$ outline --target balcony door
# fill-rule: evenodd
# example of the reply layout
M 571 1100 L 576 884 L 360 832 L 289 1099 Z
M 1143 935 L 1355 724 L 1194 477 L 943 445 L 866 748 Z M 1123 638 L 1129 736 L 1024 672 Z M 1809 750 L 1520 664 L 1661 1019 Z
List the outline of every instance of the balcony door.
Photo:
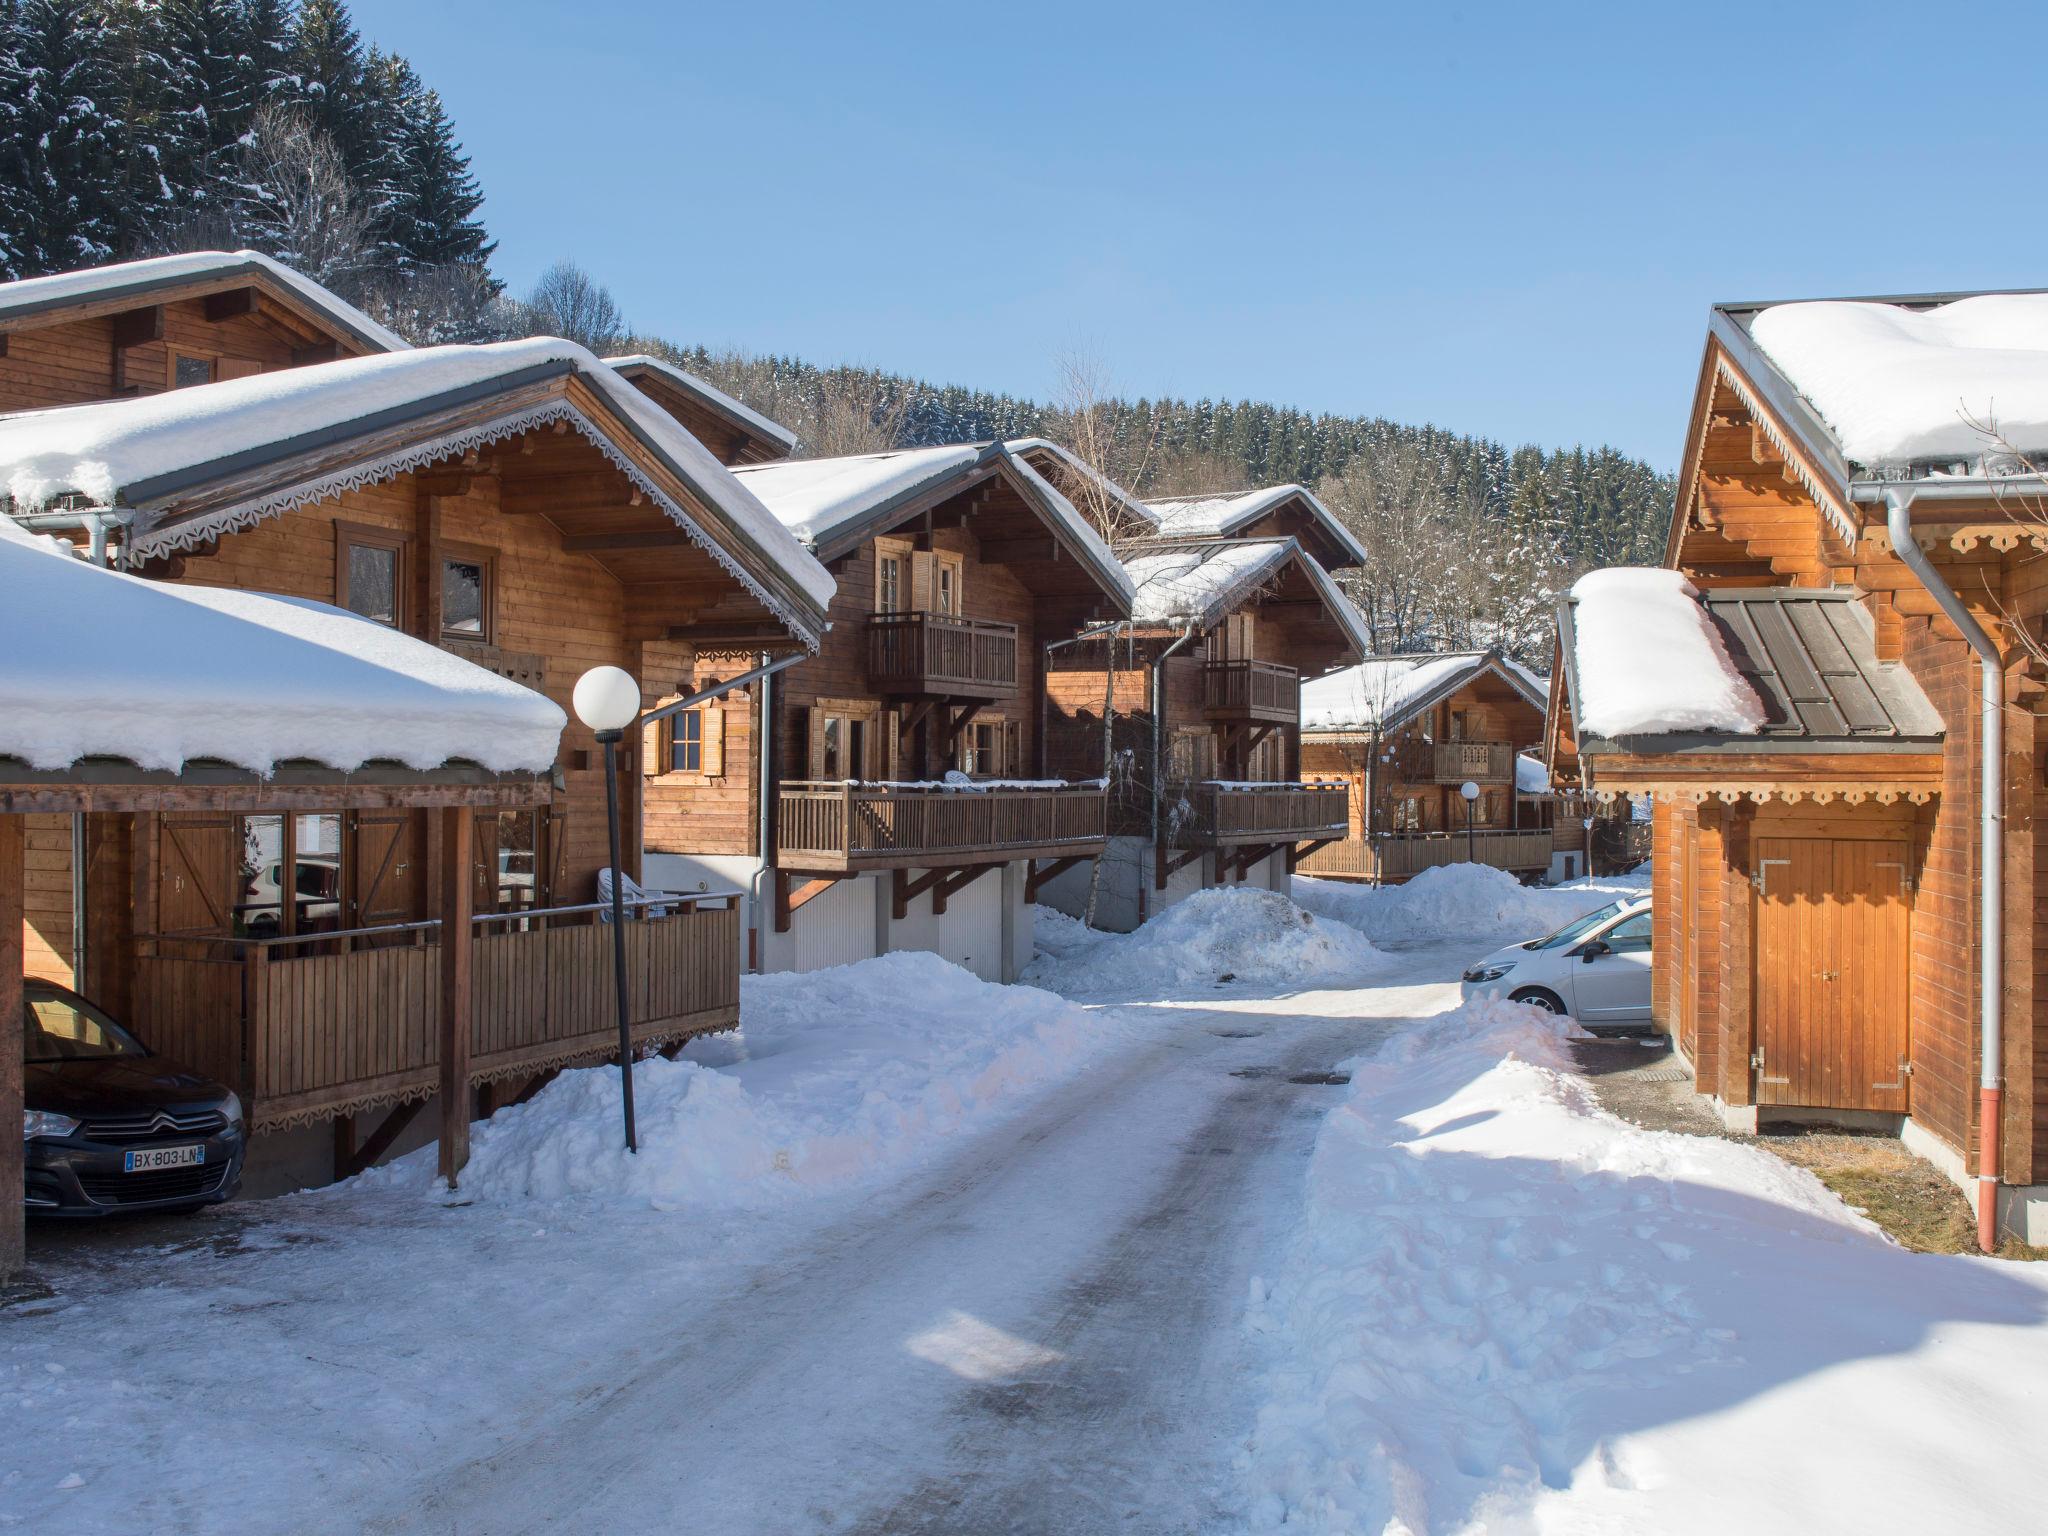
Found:
M 827 699 L 808 710 L 808 778 L 822 782 L 873 779 L 895 771 L 896 754 L 885 736 L 884 724 L 894 719 L 893 711 L 887 715 L 872 701 Z

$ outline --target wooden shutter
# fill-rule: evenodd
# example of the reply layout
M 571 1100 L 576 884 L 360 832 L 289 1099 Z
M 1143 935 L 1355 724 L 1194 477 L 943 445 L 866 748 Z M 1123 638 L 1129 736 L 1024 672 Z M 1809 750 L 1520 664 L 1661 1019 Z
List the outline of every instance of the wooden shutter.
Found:
M 724 758 L 725 710 L 715 702 L 702 708 L 701 759 L 701 773 L 707 777 L 722 777 L 725 772 Z
M 814 705 L 806 711 L 808 736 L 807 743 L 807 777 L 815 782 L 824 778 L 824 759 L 825 737 L 824 722 L 825 710 Z
M 1021 731 L 1019 721 L 1012 720 L 1004 723 L 1002 753 L 1000 771 L 1004 776 L 1015 777 L 1024 776 L 1020 745 Z
M 901 756 L 900 717 L 896 710 L 888 710 L 881 717 L 881 727 L 883 734 L 883 745 L 882 749 L 884 776 L 892 781 L 900 779 Z
M 673 763 L 674 715 L 642 726 L 641 769 L 644 776 L 652 777 L 671 773 Z M 671 694 L 657 701 L 655 708 L 665 707 L 681 698 L 681 694 Z
M 935 604 L 934 555 L 928 551 L 918 551 L 910 555 L 910 599 L 907 606 L 914 611 L 930 611 Z
M 223 356 L 215 361 L 215 381 L 224 381 L 257 375 L 265 371 L 262 362 L 258 360 Z
M 241 897 L 236 889 L 236 824 L 233 817 L 190 813 L 164 813 L 157 818 L 157 902 L 156 931 L 163 933 L 197 932 L 229 933 L 232 904 Z
M 544 905 L 569 905 L 568 891 L 569 817 L 566 808 L 550 807 L 546 814 L 546 856 L 548 876 L 547 889 L 537 898 Z

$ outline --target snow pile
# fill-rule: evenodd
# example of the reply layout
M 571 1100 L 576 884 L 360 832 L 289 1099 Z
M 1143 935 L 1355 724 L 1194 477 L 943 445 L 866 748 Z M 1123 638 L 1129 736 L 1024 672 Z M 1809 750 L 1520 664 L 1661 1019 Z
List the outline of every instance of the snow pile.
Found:
M 1291 881 L 1295 900 L 1307 910 L 1358 929 L 1373 941 L 1392 942 L 1471 938 L 1508 942 L 1541 936 L 1594 909 L 1622 897 L 1648 894 L 1648 864 L 1628 876 L 1584 879 L 1553 887 L 1526 887 L 1508 873 L 1487 865 L 1465 863 L 1432 868 L 1399 885 L 1379 887 L 1295 875 Z
M 814 973 L 744 977 L 740 1031 L 694 1042 L 678 1060 L 645 1059 L 634 1068 L 638 1155 L 622 1150 L 619 1076 L 614 1065 L 565 1072 L 527 1104 L 504 1109 L 474 1130 L 471 1160 L 460 1181 L 464 1197 L 485 1201 L 555 1200 L 582 1195 L 677 1210 L 755 1206 L 841 1185 L 928 1151 L 932 1140 L 958 1132 L 1031 1087 L 1069 1070 L 1113 1037 L 1114 1024 L 1035 987 L 991 985 L 928 952 L 901 952 Z M 362 1177 L 427 1191 L 436 1183 L 432 1148 Z
M 1911 460 L 1951 458 L 1973 462 L 2002 448 L 1983 429 L 1995 422 L 1997 433 L 2009 446 L 2029 455 L 2048 447 L 2048 294 L 2014 294 L 1973 297 L 1918 311 L 1884 303 L 1827 301 L 1776 305 L 1756 314 L 1749 329 L 1756 342 L 1827 423 L 1846 458 L 1864 467 L 1900 466 Z
M 1695 587 L 1676 571 L 1645 568 L 1608 568 L 1585 575 L 1573 586 L 1578 725 L 1582 733 L 1609 738 L 1684 731 L 1755 734 L 1765 721 L 1764 706 L 1736 668 Z
M 1272 1285 L 1253 1279 L 1245 1323 L 1270 1366 L 1255 1430 L 1240 1461 L 1254 1532 L 1593 1531 L 1683 1533 L 2017 1529 L 2038 1523 L 2039 1385 L 2048 1369 L 2048 1274 L 2035 1266 L 1913 1255 L 1895 1246 L 1808 1175 L 1753 1145 L 1639 1129 L 1600 1111 L 1568 1065 L 1551 1019 L 1490 999 L 1421 1022 L 1355 1068 L 1349 1097 L 1319 1131 L 1302 1212 Z
M 1071 995 L 1170 995 L 1174 989 L 1211 985 L 1225 977 L 1252 983 L 1296 985 L 1331 984 L 1355 980 L 1381 968 L 1384 959 L 1359 932 L 1341 923 L 1324 921 L 1275 892 L 1244 887 L 1223 887 L 1198 891 L 1128 934 L 1106 935 L 1089 945 L 1060 930 L 1039 940 L 1043 952 L 1024 973 L 1029 982 Z
M 1540 758 L 1527 754 L 1516 754 L 1516 783 L 1518 793 L 1526 795 L 1540 795 L 1550 793 L 1552 786 L 1549 772 Z
M 301 757 L 346 772 L 378 758 L 426 771 L 451 760 L 468 760 L 494 771 L 541 771 L 553 765 L 566 716 L 550 699 L 431 645 L 328 605 L 239 591 L 159 583 L 88 565 L 55 541 L 34 537 L 0 513 L 0 714 L 0 753 L 54 771 L 90 755 L 123 758 L 147 769 L 179 770 L 192 758 L 214 758 L 259 773 Z

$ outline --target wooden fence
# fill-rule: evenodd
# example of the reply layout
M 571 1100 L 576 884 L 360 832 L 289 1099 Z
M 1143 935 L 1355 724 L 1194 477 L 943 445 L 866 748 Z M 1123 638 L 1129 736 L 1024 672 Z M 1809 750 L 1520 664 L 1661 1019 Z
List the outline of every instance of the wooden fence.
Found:
M 256 1130 L 301 1123 L 424 1095 L 434 1087 L 438 1059 L 439 923 L 425 922 L 274 939 L 150 938 L 136 961 L 135 1022 L 150 1046 L 238 1089 Z M 588 905 L 479 916 L 474 920 L 471 1023 L 472 1078 L 481 1083 L 615 1053 L 617 1018 L 608 907 Z M 653 898 L 625 924 L 630 1012 L 635 1042 L 652 1043 L 733 1026 L 738 1016 L 739 935 L 737 902 L 719 898 Z
M 1181 846 L 1262 842 L 1295 842 L 1341 834 L 1348 825 L 1348 788 L 1343 784 L 1310 784 L 1291 782 L 1243 786 L 1191 782 L 1168 786 L 1168 804 L 1181 813 L 1171 818 Z
M 1018 630 L 1016 625 L 918 610 L 874 615 L 868 622 L 870 688 L 876 693 L 921 694 L 998 698 L 1015 694 L 1018 677 Z
M 794 781 L 779 787 L 777 858 L 787 868 L 844 871 L 1032 857 L 1067 857 L 1099 852 L 1106 841 L 1106 791 L 1095 785 L 1055 788 L 932 789 L 895 785 Z
M 1211 718 L 1291 723 L 1299 718 L 1300 680 L 1295 668 L 1260 660 L 1210 661 L 1204 667 L 1204 713 Z
M 1442 784 L 1472 781 L 1483 784 L 1506 782 L 1513 777 L 1515 752 L 1508 743 L 1469 741 L 1450 741 L 1435 743 L 1433 757 L 1433 782 Z

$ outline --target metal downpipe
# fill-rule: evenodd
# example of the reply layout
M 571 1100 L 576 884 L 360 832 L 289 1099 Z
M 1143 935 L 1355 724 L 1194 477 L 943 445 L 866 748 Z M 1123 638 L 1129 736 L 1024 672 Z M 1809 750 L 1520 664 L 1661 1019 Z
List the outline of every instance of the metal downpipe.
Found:
M 1179 637 L 1161 651 L 1152 664 L 1151 690 L 1152 732 L 1151 794 L 1152 868 L 1141 883 L 1141 894 L 1152 890 L 1162 861 L 1161 844 L 1162 828 L 1161 823 L 1164 769 L 1163 745 L 1166 704 L 1164 689 L 1164 673 L 1167 660 L 1192 638 L 1197 631 L 1191 622 Z M 1144 921 L 1146 903 L 1141 900 L 1139 918 Z
M 1886 487 L 1887 530 L 1895 552 L 1975 651 L 1980 667 L 1980 767 L 1979 771 L 1980 863 L 1978 887 L 1980 968 L 1980 1127 L 1977 1184 L 1978 1241 L 1983 1252 L 1997 1249 L 1997 1200 L 2002 1171 L 2002 1005 L 2004 764 L 2003 661 L 1995 643 L 1916 543 L 1909 518 L 1916 493 L 1912 487 Z

